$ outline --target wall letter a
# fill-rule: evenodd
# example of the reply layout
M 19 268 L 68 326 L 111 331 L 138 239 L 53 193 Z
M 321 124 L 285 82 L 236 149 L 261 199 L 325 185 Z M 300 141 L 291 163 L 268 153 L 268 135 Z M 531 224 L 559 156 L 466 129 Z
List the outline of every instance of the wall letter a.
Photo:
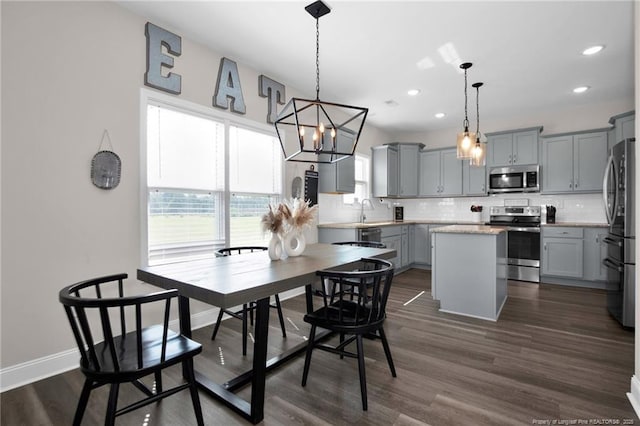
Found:
M 226 58 L 222 58 L 219 70 L 215 93 L 212 105 L 224 109 L 228 109 L 228 102 L 230 102 L 231 111 L 242 114 L 246 114 L 246 108 L 242 92 L 237 66 L 235 62 Z

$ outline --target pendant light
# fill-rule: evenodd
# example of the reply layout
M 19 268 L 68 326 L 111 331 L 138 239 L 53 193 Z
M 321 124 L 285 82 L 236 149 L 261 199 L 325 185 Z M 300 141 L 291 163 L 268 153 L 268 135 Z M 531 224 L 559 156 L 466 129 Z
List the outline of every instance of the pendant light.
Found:
M 486 158 L 486 143 L 481 142 L 482 135 L 479 130 L 479 89 L 483 84 L 482 82 L 478 82 L 471 85 L 476 89 L 476 100 L 477 122 L 477 126 L 475 136 L 475 142 L 471 150 L 471 154 L 470 165 L 473 166 L 479 166 L 477 167 L 485 166 Z
M 369 109 L 336 103 L 321 101 L 319 96 L 320 88 L 319 55 L 319 18 L 329 13 L 331 9 L 321 1 L 317 1 L 304 8 L 316 21 L 316 99 L 292 98 L 279 113 L 274 124 L 283 152 L 286 161 L 313 163 L 334 163 L 354 155 Z M 288 136 L 290 143 L 285 143 Z
M 466 62 L 460 65 L 460 68 L 464 70 L 465 88 L 464 87 L 465 101 L 465 118 L 463 122 L 464 131 L 457 134 L 457 159 L 471 159 L 471 150 L 474 144 L 475 138 L 475 134 L 469 131 L 469 126 L 467 104 L 467 71 L 472 65 L 472 63 Z

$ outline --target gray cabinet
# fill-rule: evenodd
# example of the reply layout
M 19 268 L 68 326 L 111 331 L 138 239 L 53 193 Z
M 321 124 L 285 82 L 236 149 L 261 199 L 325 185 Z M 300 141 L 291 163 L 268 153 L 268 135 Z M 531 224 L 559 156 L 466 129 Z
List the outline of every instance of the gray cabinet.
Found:
M 318 163 L 318 170 L 319 180 L 318 185 L 318 191 L 322 193 L 355 193 L 355 157 L 351 156 L 332 164 L 328 164 Z M 342 129 L 338 129 L 336 136 L 336 142 L 338 150 L 345 151 L 350 150 L 353 145 L 355 134 L 349 131 Z M 325 144 L 331 144 L 331 137 L 329 132 L 325 132 Z M 329 154 L 320 155 L 321 160 L 328 160 Z
M 479 167 L 470 165 L 468 161 L 463 161 L 463 195 L 471 195 L 480 196 L 487 195 L 486 184 L 486 166 Z
M 610 118 L 609 123 L 613 125 L 614 134 L 612 143 L 614 144 L 628 138 L 631 138 L 635 137 L 635 111 L 631 111 L 626 113 L 620 114 Z M 608 147 L 611 148 L 612 145 Z
M 542 247 L 542 257 L 541 261 L 542 265 L 541 275 L 547 275 L 583 279 L 583 229 L 570 227 L 543 227 L 541 243 Z
M 411 262 L 413 257 L 412 250 L 413 247 L 410 244 L 409 225 L 402 225 L 401 228 L 401 250 L 400 267 L 404 267 L 408 266 Z
M 354 228 L 322 228 L 318 227 L 318 243 L 331 243 L 343 241 L 354 241 L 358 240 L 358 229 Z
M 381 242 L 386 245 L 387 248 L 396 250 L 396 257 L 388 259 L 394 264 L 396 271 L 402 267 L 402 261 L 403 257 L 402 250 L 403 245 L 402 242 L 402 231 L 401 226 L 386 226 L 382 228 Z
M 582 133 L 558 135 L 542 139 L 542 193 L 591 192 L 598 192 L 602 190 L 602 180 L 607 159 L 607 131 L 595 131 Z
M 542 127 L 535 128 L 487 134 L 487 165 L 491 167 L 527 164 L 538 164 L 539 137 Z
M 413 262 L 420 264 L 431 264 L 430 247 L 431 249 L 429 227 L 429 224 L 415 224 L 413 227 L 414 231 L 413 246 Z
M 418 194 L 418 154 L 420 150 L 424 145 L 411 143 L 403 144 L 397 143 L 374 147 L 372 149 L 372 175 L 373 189 L 372 193 L 374 197 L 416 197 Z
M 418 194 L 418 169 L 419 163 L 418 154 L 423 145 L 415 144 L 399 144 L 398 172 L 399 176 L 399 197 L 416 197 Z
M 606 281 L 607 277 L 607 269 L 602 262 L 607 256 L 607 248 L 603 240 L 608 234 L 608 229 L 604 227 L 600 228 L 584 228 L 584 268 L 583 279 L 591 281 Z
M 419 155 L 420 165 L 420 175 L 419 196 L 449 196 L 462 195 L 462 160 L 457 159 L 456 154 L 456 148 L 448 149 L 428 151 L 421 151 Z
M 399 192 L 398 165 L 398 152 L 397 147 L 388 145 L 372 147 L 372 195 L 375 197 L 397 197 Z

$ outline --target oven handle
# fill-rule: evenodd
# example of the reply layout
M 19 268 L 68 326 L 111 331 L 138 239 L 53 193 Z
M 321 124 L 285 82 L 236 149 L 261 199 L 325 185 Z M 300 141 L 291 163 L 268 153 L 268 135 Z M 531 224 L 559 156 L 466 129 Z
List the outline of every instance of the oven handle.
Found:
M 623 247 L 623 242 L 622 240 L 618 240 L 608 237 L 604 237 L 603 240 L 604 243 L 620 247 Z
M 608 258 L 605 258 L 602 262 L 605 267 L 616 270 L 618 272 L 623 272 L 624 270 L 624 265 L 613 261 Z
M 527 232 L 534 233 L 539 233 L 541 232 L 539 227 L 512 227 L 509 226 L 505 227 L 507 231 Z

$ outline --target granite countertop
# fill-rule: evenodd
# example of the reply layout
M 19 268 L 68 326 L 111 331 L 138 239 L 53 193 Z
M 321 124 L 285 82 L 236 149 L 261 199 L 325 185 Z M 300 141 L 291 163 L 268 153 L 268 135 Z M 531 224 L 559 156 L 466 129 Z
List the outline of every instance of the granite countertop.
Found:
M 385 221 L 358 223 L 360 222 L 332 223 L 317 224 L 318 228 L 356 229 L 389 226 L 396 226 L 416 224 L 431 224 L 454 225 L 466 225 L 485 226 L 484 222 L 445 220 L 437 220 L 433 219 L 429 220 L 404 220 L 403 222 Z M 605 228 L 609 226 L 605 223 L 575 222 L 557 222 L 553 224 L 548 224 L 544 223 L 540 226 L 557 227 L 600 227 Z
M 609 225 L 605 223 L 598 223 L 578 222 L 558 222 L 551 224 L 543 223 L 542 226 L 555 227 L 553 226 L 566 227 L 602 227 L 607 228 Z
M 470 221 L 440 220 L 405 220 L 401 222 L 388 221 L 370 222 L 361 223 L 357 222 L 335 223 L 326 223 L 317 225 L 318 228 L 336 228 L 340 229 L 363 228 L 367 228 L 387 226 L 398 226 L 416 224 L 439 224 L 452 225 L 456 224 L 475 225 L 482 225 L 485 223 L 481 223 Z
M 470 234 L 474 234 L 497 235 L 507 230 L 503 227 L 498 226 L 478 225 L 451 225 L 434 229 L 430 232 L 437 233 L 447 233 Z

